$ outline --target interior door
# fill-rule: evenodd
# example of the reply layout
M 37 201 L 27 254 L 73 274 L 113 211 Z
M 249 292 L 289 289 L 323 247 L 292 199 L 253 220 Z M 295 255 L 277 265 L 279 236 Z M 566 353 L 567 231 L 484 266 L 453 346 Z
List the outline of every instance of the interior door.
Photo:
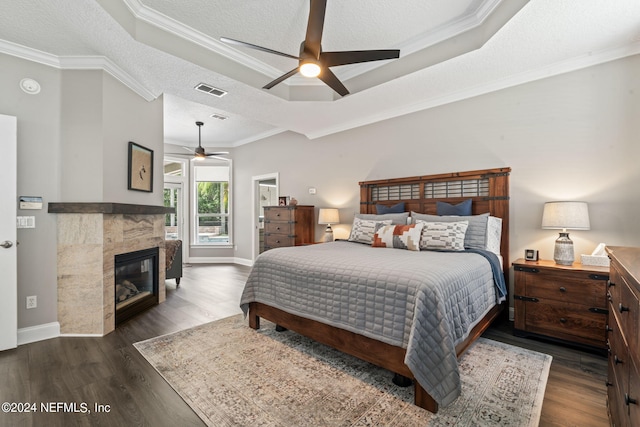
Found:
M 0 280 L 0 318 L 0 351 L 17 347 L 17 258 L 16 241 L 17 233 L 16 229 L 17 171 L 17 121 L 16 117 L 0 115 L 0 154 L 2 152 L 3 164 L 0 168 L 0 181 L 2 185 L 2 191 L 0 191 L 0 272 L 2 272 L 2 280 Z

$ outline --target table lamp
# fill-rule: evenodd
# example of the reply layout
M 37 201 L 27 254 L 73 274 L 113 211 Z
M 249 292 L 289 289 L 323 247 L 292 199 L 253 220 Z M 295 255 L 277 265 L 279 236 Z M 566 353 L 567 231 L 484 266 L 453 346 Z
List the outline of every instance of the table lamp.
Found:
M 318 223 L 327 225 L 324 235 L 323 242 L 330 242 L 334 240 L 331 224 L 335 224 L 339 223 L 339 213 L 338 209 L 334 208 L 319 208 L 319 214 Z
M 542 229 L 561 229 L 559 236 L 555 243 L 554 254 L 554 260 L 557 264 L 564 265 L 570 265 L 575 261 L 573 243 L 566 230 L 590 230 L 590 224 L 588 210 L 588 206 L 586 202 L 557 201 L 558 202 L 545 202 L 542 220 Z

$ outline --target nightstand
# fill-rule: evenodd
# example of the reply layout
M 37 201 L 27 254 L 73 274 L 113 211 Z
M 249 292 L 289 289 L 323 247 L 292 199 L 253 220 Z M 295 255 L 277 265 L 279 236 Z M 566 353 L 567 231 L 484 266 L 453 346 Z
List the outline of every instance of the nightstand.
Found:
M 527 261 L 519 259 L 512 264 L 514 268 L 514 308 L 515 312 L 514 334 L 520 336 L 540 336 L 592 349 L 606 350 L 606 330 L 608 307 L 606 295 L 609 276 L 609 267 L 585 266 L 577 262 L 570 266 L 559 265 L 552 261 L 543 260 L 537 261 Z

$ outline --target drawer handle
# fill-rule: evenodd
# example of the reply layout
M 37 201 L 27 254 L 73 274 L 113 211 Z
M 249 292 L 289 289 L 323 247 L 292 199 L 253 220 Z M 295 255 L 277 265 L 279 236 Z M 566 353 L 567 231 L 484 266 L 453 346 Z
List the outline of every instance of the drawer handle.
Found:
M 613 332 L 613 328 L 612 328 L 607 324 L 605 327 L 605 332 Z
M 276 240 L 276 243 L 280 243 L 280 241 L 278 240 Z
M 608 287 L 614 287 L 615 285 L 615 283 L 610 280 L 608 282 Z
M 637 405 L 638 402 L 637 399 L 633 399 L 627 394 L 629 393 L 625 393 L 625 403 L 627 406 L 631 404 Z
M 567 322 L 567 319 L 565 318 L 560 318 L 560 322 L 563 323 L 563 324 Z
M 617 355 L 614 355 L 614 364 L 623 364 L 623 362 L 620 358 L 619 359 Z
M 276 230 L 280 230 L 280 227 L 276 227 Z
M 561 287 L 559 288 L 560 292 L 564 292 L 562 293 L 566 292 L 566 288 L 565 287 Z
M 618 308 L 620 313 L 622 313 L 626 311 L 629 311 L 629 307 L 626 307 L 621 304 L 623 303 L 619 303 L 619 304 Z
M 530 267 L 517 266 L 513 268 L 517 271 L 519 271 L 531 273 L 538 273 L 539 271 L 539 269 L 531 267 Z
M 279 217 L 280 215 L 280 213 L 277 213 L 276 216 Z
M 608 387 L 612 387 L 613 385 L 613 383 L 607 380 L 606 379 L 605 384 Z

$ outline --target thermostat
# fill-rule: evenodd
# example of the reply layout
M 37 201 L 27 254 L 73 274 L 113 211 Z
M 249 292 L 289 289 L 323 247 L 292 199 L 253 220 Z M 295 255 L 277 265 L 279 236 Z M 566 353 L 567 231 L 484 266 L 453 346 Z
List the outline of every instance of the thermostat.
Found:
M 19 209 L 42 209 L 42 197 L 28 196 L 19 196 Z

